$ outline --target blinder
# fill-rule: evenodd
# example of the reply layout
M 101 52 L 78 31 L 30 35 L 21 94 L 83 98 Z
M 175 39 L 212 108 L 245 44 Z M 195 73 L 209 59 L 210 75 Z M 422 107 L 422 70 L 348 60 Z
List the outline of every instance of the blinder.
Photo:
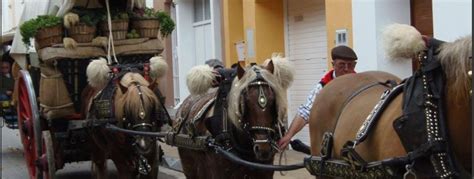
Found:
M 123 76 L 124 75 L 129 72 L 138 73 L 142 75 L 147 81 L 150 81 L 151 80 L 150 75 L 150 64 L 148 63 L 135 63 L 131 64 L 120 64 L 109 66 L 109 67 L 114 74 L 114 80 L 117 81 L 117 80 L 122 78 Z

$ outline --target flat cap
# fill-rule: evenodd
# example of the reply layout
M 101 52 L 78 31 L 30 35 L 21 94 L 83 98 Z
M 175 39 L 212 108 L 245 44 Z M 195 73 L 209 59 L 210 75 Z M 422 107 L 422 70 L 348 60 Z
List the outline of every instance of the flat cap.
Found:
M 337 59 L 350 60 L 357 60 L 357 56 L 355 52 L 349 47 L 343 45 L 339 45 L 341 46 L 334 47 L 331 52 L 332 61 L 333 60 Z

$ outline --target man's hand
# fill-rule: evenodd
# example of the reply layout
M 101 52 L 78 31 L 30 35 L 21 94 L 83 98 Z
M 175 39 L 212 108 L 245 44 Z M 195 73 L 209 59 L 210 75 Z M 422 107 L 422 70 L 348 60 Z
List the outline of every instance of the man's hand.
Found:
M 287 133 L 287 134 L 278 141 L 278 145 L 280 150 L 282 150 L 286 149 L 291 140 L 292 136 Z
M 290 142 L 292 137 L 297 133 L 306 125 L 306 121 L 300 115 L 296 115 L 291 124 L 287 132 L 284 137 L 281 138 L 278 142 L 278 143 L 280 150 L 287 148 L 287 147 Z

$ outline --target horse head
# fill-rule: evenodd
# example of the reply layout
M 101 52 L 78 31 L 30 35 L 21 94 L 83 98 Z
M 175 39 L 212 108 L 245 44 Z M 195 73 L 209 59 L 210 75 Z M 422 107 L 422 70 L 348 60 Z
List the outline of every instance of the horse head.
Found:
M 283 134 L 283 121 L 286 117 L 286 93 L 280 78 L 278 80 L 275 74 L 277 68 L 282 66 L 276 66 L 275 63 L 282 63 L 272 60 L 265 67 L 253 66 L 245 70 L 239 65 L 237 69 L 237 74 L 238 78 L 234 79 L 230 93 L 228 102 L 229 108 L 229 116 L 234 125 L 238 128 L 238 136 L 244 140 L 246 144 L 251 146 L 255 158 L 260 161 L 272 161 L 274 155 L 278 150 L 276 143 Z M 285 70 L 290 72 L 286 78 L 290 80 L 285 82 L 292 82 L 292 76 L 291 70 Z M 285 60 L 278 56 L 278 60 Z
M 166 62 L 160 57 L 154 57 L 150 59 L 149 63 L 127 64 L 108 65 L 105 59 L 96 60 L 90 63 L 87 72 L 89 83 L 92 87 L 100 90 L 103 95 L 107 93 L 113 94 L 112 100 L 114 104 L 114 117 L 119 125 L 126 129 L 147 132 L 156 132 L 162 124 L 159 120 L 162 106 L 159 101 L 154 91 L 156 86 L 156 81 L 164 75 L 167 68 Z M 155 145 L 155 141 L 149 137 L 139 136 L 134 136 L 132 143 L 139 154 L 148 154 Z
M 115 97 L 115 117 L 122 122 L 122 126 L 126 129 L 138 131 L 149 132 L 157 131 L 159 109 L 160 105 L 158 99 L 154 93 L 149 87 L 149 83 L 139 73 L 127 72 L 120 80 L 117 84 L 117 91 Z M 142 154 L 149 153 L 151 148 L 154 144 L 154 140 L 148 137 L 140 136 L 134 136 L 134 140 L 133 144 L 138 152 Z

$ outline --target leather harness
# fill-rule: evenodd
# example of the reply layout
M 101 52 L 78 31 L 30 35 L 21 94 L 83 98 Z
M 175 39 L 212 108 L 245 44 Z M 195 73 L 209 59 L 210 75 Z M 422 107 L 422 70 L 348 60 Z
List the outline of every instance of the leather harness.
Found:
M 443 102 L 444 88 L 444 81 L 443 72 L 435 53 L 437 48 L 442 42 L 434 39 L 430 41 L 429 48 L 418 57 L 421 67 L 412 77 L 405 79 L 403 83 L 392 89 L 386 90 L 382 95 L 380 100 L 375 106 L 372 111 L 362 125 L 354 140 L 347 141 L 341 150 L 343 160 L 331 158 L 332 142 L 332 133 L 328 132 L 324 134 L 321 156 L 313 156 L 305 158 L 305 166 L 311 174 L 321 176 L 352 178 L 385 178 L 400 177 L 404 176 L 420 174 L 427 177 L 448 178 L 455 178 L 460 176 L 460 168 L 455 161 L 453 152 L 449 144 L 445 114 L 445 107 Z M 394 121 L 393 126 L 400 138 L 405 149 L 408 153 L 404 156 L 391 158 L 379 161 L 367 162 L 356 152 L 355 148 L 358 144 L 362 143 L 371 132 L 378 119 L 383 112 L 385 108 L 398 95 L 403 91 L 403 115 Z

